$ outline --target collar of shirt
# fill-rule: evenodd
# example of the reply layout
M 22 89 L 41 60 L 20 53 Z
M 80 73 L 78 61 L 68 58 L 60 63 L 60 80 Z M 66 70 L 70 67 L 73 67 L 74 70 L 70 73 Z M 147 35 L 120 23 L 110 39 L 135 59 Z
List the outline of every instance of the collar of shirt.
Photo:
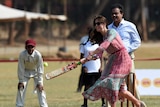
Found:
M 128 52 L 132 52 L 134 51 L 140 46 L 141 42 L 140 37 L 134 24 L 130 22 L 123 19 L 122 20 L 119 25 L 118 27 L 114 26 L 113 22 L 110 27 L 109 25 L 109 28 L 113 28 L 116 29 L 116 30 L 119 34 L 121 37 L 126 48 Z
M 122 25 L 124 25 L 125 21 L 126 20 L 122 19 L 118 26 L 118 27 L 115 26 L 113 21 L 112 24 L 112 26 L 111 24 L 112 28 L 118 29 L 117 28 L 118 28 Z
M 34 57 L 35 55 L 35 49 L 31 55 L 30 54 L 29 55 L 26 49 L 27 56 L 29 56 Z

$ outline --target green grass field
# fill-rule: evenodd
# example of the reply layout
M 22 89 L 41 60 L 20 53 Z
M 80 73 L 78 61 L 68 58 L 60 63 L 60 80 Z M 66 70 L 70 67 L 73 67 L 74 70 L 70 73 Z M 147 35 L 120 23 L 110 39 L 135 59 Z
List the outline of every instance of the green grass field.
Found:
M 80 67 L 79 67 L 74 70 L 67 73 L 51 80 L 45 80 L 44 78 L 44 87 L 47 95 L 47 99 L 49 107 L 80 107 L 80 106 L 83 102 L 83 98 L 81 94 L 76 92 L 77 85 L 80 72 Z M 17 74 L 17 62 L 5 63 L 0 62 L 0 73 L 1 71 L 0 80 L 0 107 L 15 107 L 15 103 L 17 90 L 17 81 L 18 83 Z M 25 103 L 25 107 L 39 107 L 37 96 L 38 95 L 32 93 L 34 89 L 33 87 L 33 83 L 32 79 L 29 83 L 28 89 L 27 91 Z M 152 48 L 140 48 L 136 53 L 136 58 L 152 58 L 159 57 L 160 53 L 160 49 L 151 47 Z M 153 68 L 157 69 L 160 68 L 159 61 L 135 61 L 136 68 L 144 68 L 148 69 Z M 160 103 L 159 101 L 160 97 L 160 96 L 141 96 L 141 100 L 145 101 L 148 107 L 159 107 Z M 45 68 L 45 73 L 68 64 L 70 62 L 48 62 L 49 66 Z M 89 107 L 101 107 L 101 102 L 100 100 L 98 101 L 94 101 L 96 102 L 89 101 Z M 119 103 L 117 103 L 117 107 L 121 107 Z

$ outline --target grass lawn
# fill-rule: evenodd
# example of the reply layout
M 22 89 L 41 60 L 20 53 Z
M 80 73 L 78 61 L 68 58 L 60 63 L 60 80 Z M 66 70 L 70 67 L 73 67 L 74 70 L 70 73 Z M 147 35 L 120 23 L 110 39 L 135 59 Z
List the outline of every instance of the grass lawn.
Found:
M 83 102 L 83 98 L 81 94 L 76 92 L 77 85 L 80 72 L 80 67 L 79 67 L 74 70 L 67 73 L 51 80 L 45 80 L 44 78 L 44 87 L 47 95 L 47 99 L 49 107 L 80 107 L 80 106 Z M 18 83 L 17 76 L 17 62 L 8 63 L 4 63 L 0 62 L 0 73 L 1 71 L 0 79 L 1 83 L 0 84 L 0 107 L 15 107 L 15 103 L 17 90 L 17 81 Z M 159 57 L 160 53 L 160 51 L 159 47 L 153 48 L 155 47 L 148 47 L 144 48 L 140 48 L 140 49 L 136 51 L 136 58 L 155 58 Z M 39 107 L 37 98 L 36 94 L 33 94 L 34 86 L 33 88 L 33 83 L 32 79 L 29 83 L 28 89 L 26 94 L 25 107 Z M 160 68 L 159 63 L 159 61 L 135 61 L 136 68 L 146 68 L 144 69 L 156 68 L 156 69 Z M 147 106 L 150 107 L 159 107 L 160 103 L 159 101 L 160 97 L 160 96 L 141 96 L 141 99 L 146 102 Z M 45 73 L 68 64 L 70 62 L 48 62 L 49 66 L 45 68 Z M 90 101 L 89 102 L 89 107 L 101 107 L 101 101 L 99 100 L 94 102 Z M 119 103 L 117 103 L 117 107 L 121 107 Z

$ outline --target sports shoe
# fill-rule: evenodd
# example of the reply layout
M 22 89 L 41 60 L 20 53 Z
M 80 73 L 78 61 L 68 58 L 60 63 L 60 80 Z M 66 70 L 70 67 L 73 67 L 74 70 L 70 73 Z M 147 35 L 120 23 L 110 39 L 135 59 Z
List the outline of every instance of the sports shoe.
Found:
M 106 107 L 106 104 L 102 104 L 102 107 Z
M 140 101 L 141 107 L 147 107 L 145 103 L 142 101 Z
M 86 105 L 81 105 L 81 107 L 89 107 Z

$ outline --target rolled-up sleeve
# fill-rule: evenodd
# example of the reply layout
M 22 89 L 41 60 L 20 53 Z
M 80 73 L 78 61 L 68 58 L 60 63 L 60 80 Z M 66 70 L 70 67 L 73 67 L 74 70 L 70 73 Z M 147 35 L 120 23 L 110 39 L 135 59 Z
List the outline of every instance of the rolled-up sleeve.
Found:
M 24 55 L 20 54 L 18 60 L 18 73 L 17 71 L 18 75 L 18 78 L 20 83 L 22 83 L 24 81 L 24 77 L 25 67 L 24 63 L 23 56 Z
M 43 84 L 43 76 L 44 72 L 43 59 L 41 55 L 38 55 L 37 69 L 38 83 L 39 84 Z

